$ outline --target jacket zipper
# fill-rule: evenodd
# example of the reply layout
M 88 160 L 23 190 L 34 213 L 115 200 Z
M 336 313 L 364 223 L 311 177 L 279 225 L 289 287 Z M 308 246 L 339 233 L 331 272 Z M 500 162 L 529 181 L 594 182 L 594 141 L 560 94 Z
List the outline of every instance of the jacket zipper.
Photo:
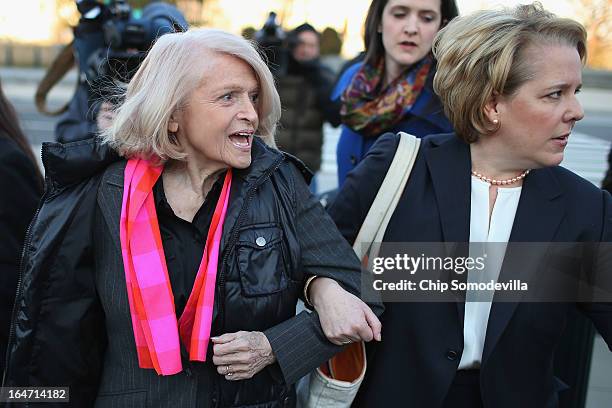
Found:
M 222 268 L 219 277 L 219 292 L 220 296 L 219 303 L 219 319 L 223 331 L 225 328 L 225 312 L 223 306 L 225 302 L 225 277 L 226 267 L 231 250 L 234 246 L 238 238 L 239 231 L 251 201 L 257 188 L 265 182 L 280 166 L 284 160 L 284 156 L 281 155 L 267 171 L 257 181 L 249 190 L 247 193 L 247 198 L 238 217 L 236 224 L 234 227 L 223 257 Z
M 45 174 L 44 190 L 33 218 L 28 226 L 22 247 L 20 261 L 18 271 L 18 277 L 15 300 L 14 301 L 11 317 L 11 323 L 9 333 L 5 358 L 5 371 L 2 380 L 2 386 L 4 386 L 7 379 L 7 375 L 9 371 L 9 358 L 12 342 L 15 335 L 15 321 L 17 309 L 17 304 L 21 293 L 22 283 L 25 265 L 25 259 L 26 251 L 30 244 L 32 232 L 32 227 L 35 223 L 38 217 L 41 208 L 51 188 L 51 182 L 47 175 Z M 43 163 L 43 167 L 46 168 L 45 161 L 45 156 L 46 146 L 43 144 L 41 151 L 41 160 Z M 25 407 L 29 406 L 28 402 Z

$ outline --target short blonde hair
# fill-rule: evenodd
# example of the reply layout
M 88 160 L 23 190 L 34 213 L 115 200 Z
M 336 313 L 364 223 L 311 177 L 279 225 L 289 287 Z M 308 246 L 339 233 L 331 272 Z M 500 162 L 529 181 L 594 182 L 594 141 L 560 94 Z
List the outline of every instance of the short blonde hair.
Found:
M 559 18 L 544 9 L 539 2 L 528 5 L 520 5 L 513 9 L 479 11 L 469 15 L 456 18 L 440 31 L 434 40 L 433 51 L 438 63 L 433 83 L 434 90 L 441 99 L 445 113 L 454 127 L 457 136 L 469 143 L 475 142 L 479 136 L 493 133 L 497 129 L 486 117 L 484 108 L 493 95 L 511 96 L 527 81 L 536 74 L 526 54 L 528 49 L 541 44 L 552 45 L 566 45 L 576 48 L 583 63 L 586 59 L 586 31 L 581 24 L 570 19 Z
M 200 85 L 206 74 L 207 58 L 209 53 L 221 53 L 234 56 L 244 61 L 252 67 L 258 80 L 260 89 L 258 110 L 259 126 L 256 133 L 269 146 L 275 147 L 274 134 L 281 112 L 279 95 L 275 87 L 273 76 L 254 44 L 241 37 L 217 29 L 191 29 L 185 32 L 167 34 L 160 37 L 153 46 L 125 90 L 125 100 L 118 109 L 112 126 L 101 133 L 102 141 L 108 144 L 124 157 L 138 157 L 159 159 L 163 162 L 169 159 L 184 160 L 185 156 L 168 132 L 168 124 L 172 114 L 183 105 L 194 90 Z

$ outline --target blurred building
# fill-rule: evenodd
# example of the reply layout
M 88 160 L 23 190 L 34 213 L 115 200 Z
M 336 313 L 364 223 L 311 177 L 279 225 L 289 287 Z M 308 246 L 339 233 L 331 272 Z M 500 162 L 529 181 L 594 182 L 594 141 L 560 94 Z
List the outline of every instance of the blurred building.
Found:
M 363 24 L 371 0 L 261 0 L 257 1 L 241 0 L 172 0 L 183 12 L 190 23 L 195 26 L 219 27 L 239 35 L 245 27 L 261 28 L 270 11 L 275 11 L 282 26 L 288 30 L 306 21 L 321 32 L 327 27 L 333 28 L 340 36 L 342 43 L 341 55 L 345 58 L 351 58 L 363 49 Z M 20 0 L 11 2 L 10 7 L 0 7 L 0 64 L 28 65 L 20 62 L 28 59 L 27 55 L 36 54 L 40 65 L 46 65 L 46 55 L 56 51 L 25 51 L 25 56 L 15 55 L 15 45 L 55 46 L 68 43 L 72 37 L 70 26 L 76 25 L 79 17 L 74 0 Z M 591 21 L 600 21 L 599 14 L 611 8 L 612 0 L 540 0 L 545 7 L 560 15 L 579 19 L 587 24 Z M 602 37 L 603 28 L 590 30 L 597 50 L 596 66 L 612 70 L 612 18 L 608 18 L 605 32 Z M 467 13 L 478 9 L 514 5 L 525 0 L 457 0 L 461 13 Z M 128 4 L 143 5 L 148 0 L 128 0 Z M 7 43 L 10 48 L 7 52 Z
M 61 44 L 69 42 L 73 36 L 69 26 L 77 23 L 78 15 L 74 0 L 19 0 L 10 2 L 10 6 L 5 6 L 0 9 L 0 42 L 7 42 L 46 45 Z
M 239 34 L 243 28 L 250 26 L 258 29 L 263 25 L 270 11 L 275 11 L 278 16 L 278 21 L 284 28 L 289 29 L 308 22 L 321 32 L 327 27 L 331 27 L 340 34 L 343 43 L 342 52 L 343 57 L 352 57 L 363 49 L 362 27 L 371 0 L 261 0 L 257 2 L 238 0 L 205 0 L 202 9 L 202 25 L 218 27 Z

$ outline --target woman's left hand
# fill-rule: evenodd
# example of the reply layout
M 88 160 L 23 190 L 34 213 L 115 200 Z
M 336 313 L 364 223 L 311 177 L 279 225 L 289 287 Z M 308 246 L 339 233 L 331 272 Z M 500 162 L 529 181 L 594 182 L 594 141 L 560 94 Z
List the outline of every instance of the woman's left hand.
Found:
M 276 362 L 271 346 L 266 336 L 261 332 L 254 332 L 241 331 L 233 333 L 227 333 L 217 337 L 210 338 L 214 344 L 213 349 L 213 362 L 217 367 L 218 374 L 224 375 L 226 380 L 242 380 L 251 378 L 257 373 L 267 366 Z

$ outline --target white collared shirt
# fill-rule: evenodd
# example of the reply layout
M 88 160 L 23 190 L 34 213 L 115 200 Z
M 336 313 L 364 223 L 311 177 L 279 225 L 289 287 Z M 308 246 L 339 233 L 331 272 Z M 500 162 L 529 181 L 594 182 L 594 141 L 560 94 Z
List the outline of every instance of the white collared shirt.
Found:
M 469 271 L 467 278 L 467 282 L 488 282 L 492 280 L 497 281 L 505 252 L 505 244 L 509 240 L 521 193 L 523 187 L 497 188 L 497 197 L 489 220 L 489 184 L 472 175 L 471 186 L 470 244 L 470 257 L 481 256 L 484 250 L 487 255 L 486 267 L 484 271 Z M 464 327 L 464 346 L 462 355 L 458 369 L 468 369 L 480 367 L 490 312 L 493 293 L 488 293 L 468 291 L 466 295 Z M 473 301 L 477 299 L 482 301 Z

